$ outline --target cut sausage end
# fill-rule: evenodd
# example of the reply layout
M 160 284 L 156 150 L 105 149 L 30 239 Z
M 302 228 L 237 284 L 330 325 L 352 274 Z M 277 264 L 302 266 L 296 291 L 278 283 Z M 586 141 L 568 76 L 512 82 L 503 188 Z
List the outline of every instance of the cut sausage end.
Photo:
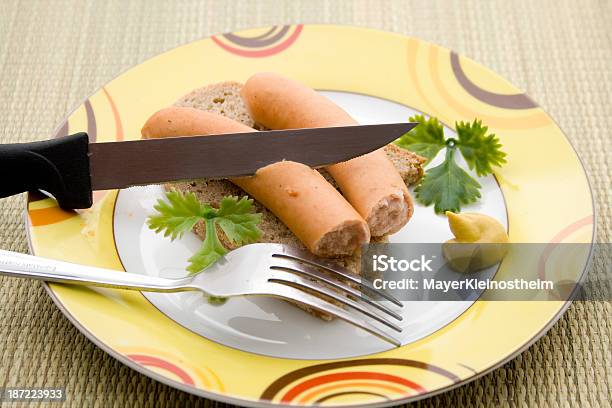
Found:
M 367 226 L 364 222 L 355 220 L 356 221 L 346 221 L 324 235 L 316 244 L 312 250 L 314 254 L 323 257 L 333 257 L 351 255 L 364 244 L 368 243 L 370 239 L 370 233 Z
M 409 195 L 402 190 L 398 190 L 397 192 L 382 198 L 374 207 L 366 219 L 372 236 L 377 237 L 397 232 L 409 221 L 413 213 L 413 208 L 412 201 Z

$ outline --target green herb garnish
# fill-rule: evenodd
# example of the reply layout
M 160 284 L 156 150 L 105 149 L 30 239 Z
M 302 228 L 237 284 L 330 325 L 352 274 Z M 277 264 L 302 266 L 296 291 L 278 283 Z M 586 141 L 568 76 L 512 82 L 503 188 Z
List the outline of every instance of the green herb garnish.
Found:
M 410 117 L 410 121 L 419 123 L 419 125 L 398 139 L 395 144 L 401 147 L 412 151 L 426 158 L 427 162 L 431 161 L 442 149 L 446 149 L 445 159 L 443 163 L 426 171 L 424 176 L 415 189 L 416 197 L 418 201 L 427 206 L 434 204 L 434 211 L 441 214 L 446 211 L 459 212 L 461 206 L 477 201 L 481 196 L 480 191 L 481 185 L 455 162 L 455 154 L 458 150 L 466 161 L 469 168 L 474 170 L 479 177 L 493 173 L 493 166 L 500 166 L 506 163 L 505 156 L 498 139 L 494 134 L 487 135 L 488 127 L 482 125 L 481 121 L 475 119 L 472 123 L 466 122 L 455 123 L 457 138 L 444 139 L 443 128 L 436 117 L 427 119 L 422 115 Z
M 486 135 L 488 128 L 487 126 L 482 126 L 482 122 L 475 119 L 473 123 L 465 122 L 456 123 L 455 126 L 458 138 L 456 144 L 459 148 L 470 169 L 474 169 L 479 176 L 484 176 L 493 173 L 492 165 L 500 167 L 507 162 L 505 159 L 506 154 L 501 151 L 501 145 L 498 138 L 494 134 Z
M 396 145 L 409 150 L 427 159 L 427 163 L 437 155 L 439 151 L 445 147 L 445 141 L 443 131 L 443 126 L 439 123 L 437 118 L 431 118 L 428 120 L 422 115 L 417 115 L 409 118 L 409 122 L 416 122 L 420 124 L 394 142 Z
M 207 204 L 200 203 L 195 194 L 173 191 L 166 194 L 166 200 L 160 199 L 154 207 L 157 213 L 149 217 L 147 221 L 149 228 L 173 240 L 182 236 L 186 232 L 191 230 L 200 221 L 204 221 L 206 230 L 205 238 L 199 250 L 188 260 L 190 264 L 186 269 L 191 273 L 196 273 L 202 271 L 228 252 L 219 239 L 217 232 L 217 226 L 223 231 L 228 240 L 237 245 L 241 245 L 257 241 L 261 235 L 261 230 L 257 227 L 261 219 L 261 214 L 253 212 L 253 200 L 246 197 L 239 198 L 231 196 L 222 198 L 218 210 Z

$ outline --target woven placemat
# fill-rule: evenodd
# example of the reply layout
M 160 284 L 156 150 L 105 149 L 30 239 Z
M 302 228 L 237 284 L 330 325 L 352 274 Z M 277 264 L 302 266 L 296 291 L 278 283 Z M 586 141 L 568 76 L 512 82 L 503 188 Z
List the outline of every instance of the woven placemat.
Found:
M 483 63 L 524 89 L 550 113 L 571 140 L 583 160 L 591 180 L 598 207 L 598 242 L 612 241 L 610 213 L 612 101 L 612 3 L 608 1 L 482 1 L 314 1 L 180 1 L 110 1 L 88 2 L 63 0 L 50 2 L 2 2 L 0 21 L 0 144 L 49 137 L 62 118 L 89 94 L 127 68 L 175 46 L 216 33 L 252 27 L 296 22 L 350 24 L 394 31 L 438 43 Z M 61 314 L 38 283 L 0 277 L 0 387 L 21 386 L 65 386 L 68 394 L 65 406 L 219 406 L 223 405 L 183 393 L 154 381 L 118 363 L 86 339 Z M 612 392 L 611 343 L 611 302 L 576 302 L 553 328 L 533 346 L 506 365 L 465 386 L 415 404 L 419 406 L 574 406 L 609 407 Z M 0 248 L 24 252 L 28 251 L 22 221 L 23 197 L 0 200 Z

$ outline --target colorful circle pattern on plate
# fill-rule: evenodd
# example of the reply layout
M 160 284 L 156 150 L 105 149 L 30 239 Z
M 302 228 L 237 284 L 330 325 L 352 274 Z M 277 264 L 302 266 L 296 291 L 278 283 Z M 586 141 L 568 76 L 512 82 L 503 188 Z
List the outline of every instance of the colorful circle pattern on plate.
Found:
M 55 134 L 59 136 L 86 130 L 92 142 L 138 139 L 141 126 L 152 112 L 167 106 L 182 95 L 205 84 L 229 80 L 244 81 L 255 71 L 279 71 L 318 89 L 353 92 L 384 98 L 435 116 L 447 124 L 479 117 L 498 135 L 508 155 L 508 164 L 495 174 L 507 204 L 512 242 L 592 242 L 594 210 L 587 179 L 575 152 L 550 117 L 524 93 L 487 68 L 436 45 L 395 34 L 361 28 L 320 25 L 293 25 L 272 27 L 218 35 L 171 50 L 129 70 L 97 91 L 72 113 Z M 153 307 L 140 293 L 91 289 L 50 284 L 48 290 L 60 308 L 85 334 L 122 362 L 169 384 L 202 396 L 246 405 L 283 402 L 304 406 L 404 402 L 465 382 L 511 358 L 545 332 L 567 307 L 565 302 L 478 302 L 445 328 L 417 342 L 364 359 L 328 361 L 288 360 L 249 354 L 211 342 L 179 326 Z M 75 212 L 60 210 L 54 200 L 34 194 L 29 194 L 27 227 L 33 254 L 119 270 L 123 270 L 114 244 L 113 219 L 116 192 L 98 192 L 95 205 L 90 210 Z

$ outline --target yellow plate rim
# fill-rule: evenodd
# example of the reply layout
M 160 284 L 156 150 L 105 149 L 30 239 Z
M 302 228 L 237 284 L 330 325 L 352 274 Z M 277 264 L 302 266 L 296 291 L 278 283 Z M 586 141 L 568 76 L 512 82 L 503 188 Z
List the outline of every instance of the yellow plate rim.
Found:
M 186 392 L 208 398 L 228 403 L 260 407 L 284 406 L 293 405 L 274 402 L 245 399 L 231 396 L 226 394 L 209 391 L 200 388 L 189 386 L 157 373 L 131 360 L 102 341 L 79 322 L 66 308 L 49 285 L 44 283 L 45 289 L 56 305 L 69 320 L 89 339 L 96 345 L 116 359 L 133 369 L 151 378 Z M 387 406 L 409 402 L 433 396 L 468 383 L 500 367 L 524 351 L 547 332 L 560 318 L 564 314 L 571 302 L 567 300 L 558 310 L 555 314 L 538 332 L 516 349 L 489 367 L 448 386 L 439 388 L 432 391 L 379 403 L 353 404 L 357 406 L 365 406 L 370 407 Z M 563 136 L 570 146 L 579 162 L 588 186 L 593 212 L 593 222 L 591 242 L 595 241 L 598 214 L 594 199 L 591 183 L 583 163 L 571 141 L 564 133 Z M 398 33 L 356 26 L 331 24 L 303 25 L 307 27 L 338 27 L 401 37 L 405 39 L 411 38 Z M 128 72 L 134 68 L 162 55 L 171 53 L 177 49 L 196 43 L 203 40 L 197 40 L 169 50 L 124 70 L 108 83 Z M 24 216 L 30 253 L 35 254 L 31 230 L 28 222 L 27 203 Z M 72 115 L 83 103 L 83 102 L 73 109 L 66 119 Z M 583 273 L 583 277 L 593 259 L 589 256 L 589 261 Z M 553 124 L 560 129 L 555 121 L 547 115 Z M 222 34 L 216 34 L 205 38 L 209 39 Z M 104 88 L 100 87 L 92 95 L 97 93 Z M 422 44 L 426 42 L 419 40 Z M 254 28 L 262 29 L 267 27 Z

